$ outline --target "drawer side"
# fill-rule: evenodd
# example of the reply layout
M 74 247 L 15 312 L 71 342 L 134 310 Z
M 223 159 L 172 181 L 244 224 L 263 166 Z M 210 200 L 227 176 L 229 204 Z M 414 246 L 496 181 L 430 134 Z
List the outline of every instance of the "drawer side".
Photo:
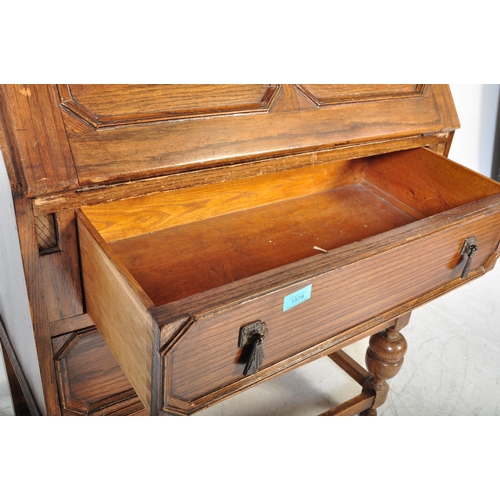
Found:
M 151 411 L 151 375 L 153 338 L 158 329 L 144 302 L 109 255 L 101 246 L 102 242 L 98 242 L 85 223 L 84 216 L 80 213 L 78 219 L 78 224 L 81 254 L 83 281 L 87 311 L 94 322 L 146 408 Z

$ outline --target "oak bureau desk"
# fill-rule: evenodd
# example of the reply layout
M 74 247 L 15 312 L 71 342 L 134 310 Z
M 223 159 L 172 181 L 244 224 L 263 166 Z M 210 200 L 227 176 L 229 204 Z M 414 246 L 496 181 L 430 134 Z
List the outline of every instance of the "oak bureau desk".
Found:
M 52 415 L 189 415 L 322 356 L 328 356 L 360 384 L 359 395 L 327 411 L 325 415 L 374 414 L 387 397 L 387 381 L 400 370 L 407 346 L 401 331 L 415 308 L 492 270 L 498 256 L 500 237 L 500 184 L 446 159 L 459 120 L 447 85 L 285 85 L 4 85 L 1 90 L 1 144 L 12 192 L 34 333 L 0 329 L 13 392 L 23 395 L 29 412 Z M 370 335 L 365 370 L 341 349 Z M 32 344 L 37 351 L 38 367 L 28 366 L 16 344 Z M 35 370 L 40 384 L 30 383 L 24 373 Z

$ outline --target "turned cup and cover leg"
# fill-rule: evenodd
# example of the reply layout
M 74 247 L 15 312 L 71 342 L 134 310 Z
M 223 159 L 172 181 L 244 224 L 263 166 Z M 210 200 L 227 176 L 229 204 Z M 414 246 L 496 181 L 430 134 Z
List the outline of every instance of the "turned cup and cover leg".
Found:
M 361 413 L 361 415 L 376 415 L 376 408 L 382 405 L 385 401 L 387 397 L 389 387 L 386 381 L 396 375 L 401 368 L 407 348 L 407 344 L 406 340 L 399 330 L 408 324 L 410 315 L 408 314 L 397 320 L 395 325 L 385 330 L 370 337 L 369 346 L 367 350 L 365 360 L 366 366 L 370 376 L 364 385 L 364 390 L 375 393 L 375 399 L 371 408 Z

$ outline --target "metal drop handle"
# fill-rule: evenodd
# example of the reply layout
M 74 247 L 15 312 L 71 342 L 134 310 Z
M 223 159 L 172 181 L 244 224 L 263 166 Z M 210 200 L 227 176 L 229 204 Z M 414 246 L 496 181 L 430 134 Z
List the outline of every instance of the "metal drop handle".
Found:
M 266 324 L 259 320 L 242 327 L 240 329 L 238 344 L 239 347 L 248 347 L 243 351 L 247 358 L 243 374 L 245 376 L 257 373 L 263 361 L 264 357 L 263 342 L 268 332 Z
M 474 253 L 478 250 L 478 246 L 476 244 L 476 238 L 473 236 L 465 240 L 461 250 L 461 255 L 467 255 L 467 260 L 461 275 L 462 280 L 468 276 L 471 266 Z
M 252 344 L 249 357 L 244 370 L 243 373 L 244 376 L 251 375 L 256 373 L 260 367 L 263 361 L 264 357 L 264 353 L 262 345 L 263 343 L 263 337 L 260 335 L 255 335 L 252 339 Z

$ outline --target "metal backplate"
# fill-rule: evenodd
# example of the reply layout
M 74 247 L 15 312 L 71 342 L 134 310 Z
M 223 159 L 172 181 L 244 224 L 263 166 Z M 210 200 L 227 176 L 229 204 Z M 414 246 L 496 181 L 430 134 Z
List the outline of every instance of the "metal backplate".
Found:
M 472 236 L 464 240 L 460 253 L 460 255 L 463 255 L 468 254 L 470 248 L 474 245 L 476 245 L 476 237 L 474 236 Z
M 266 336 L 268 331 L 265 323 L 259 320 L 251 323 L 240 328 L 238 344 L 239 347 L 243 347 L 251 342 L 252 339 L 256 334 L 261 336 L 263 340 Z

